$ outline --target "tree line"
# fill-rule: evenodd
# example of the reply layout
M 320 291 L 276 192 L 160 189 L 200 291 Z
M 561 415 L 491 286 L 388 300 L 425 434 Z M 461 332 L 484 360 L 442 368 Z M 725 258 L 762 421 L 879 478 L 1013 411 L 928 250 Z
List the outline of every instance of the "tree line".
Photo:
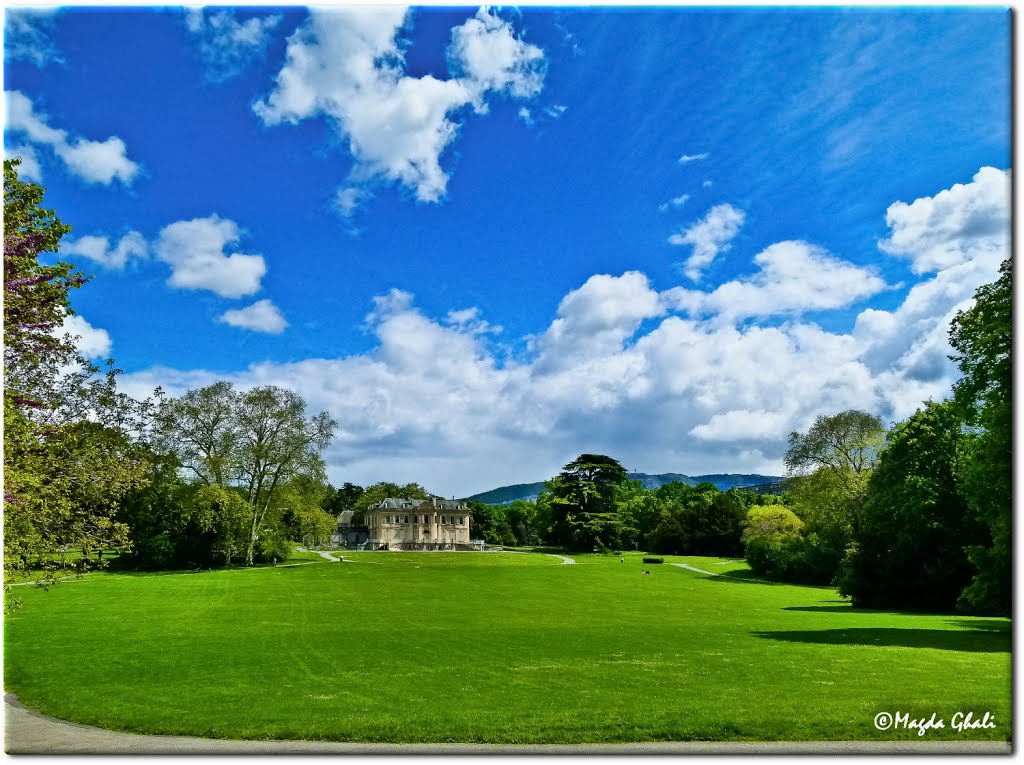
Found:
M 1009 615 L 1011 598 L 1012 362 L 1012 267 L 1009 258 L 1001 266 L 998 280 L 977 290 L 973 307 L 956 314 L 948 335 L 962 376 L 946 401 L 926 401 L 912 416 L 887 428 L 877 416 L 856 409 L 818 417 L 806 433 L 791 432 L 785 458 L 787 474 L 783 496 L 759 495 L 747 490 L 720 491 L 711 484 L 688 486 L 677 483 L 646 491 L 611 456 L 582 454 L 551 479 L 535 502 L 521 500 L 502 507 L 471 503 L 474 532 L 497 544 L 550 544 L 581 552 L 632 549 L 689 555 L 744 555 L 754 573 L 772 580 L 835 586 L 857 606 Z
M 285 560 L 292 540 L 328 542 L 341 512 L 351 510 L 358 525 L 369 507 L 387 497 L 431 498 L 420 484 L 328 485 L 322 455 L 337 425 L 327 413 L 307 414 L 305 402 L 292 391 L 267 385 L 240 392 L 224 381 L 169 397 L 159 391 L 141 402 L 118 391 L 113 360 L 100 369 L 81 356 L 72 337 L 60 329 L 71 311 L 69 295 L 90 280 L 68 263 L 42 264 L 40 256 L 56 252 L 69 227 L 43 205 L 43 188 L 19 179 L 17 159 L 4 162 L 4 583 L 21 570 L 37 571 L 44 582 L 58 575 L 66 551 L 77 547 L 79 569 L 100 564 L 104 549 L 121 548 L 127 563 L 145 569 Z M 856 409 L 818 417 L 806 433 L 791 433 L 785 458 L 788 474 L 783 497 L 676 482 L 649 491 L 606 455 L 582 454 L 548 482 L 538 498 L 494 507 L 470 501 L 472 535 L 494 544 L 558 546 L 577 551 L 639 550 L 682 555 L 745 556 L 753 572 L 774 580 L 835 585 L 858 606 L 1009 614 L 1011 594 L 1012 270 L 1009 258 L 1001 266 L 999 280 L 976 291 L 974 306 L 955 315 L 949 335 L 962 376 L 947 401 L 925 403 L 908 419 L 885 428 L 878 417 Z
M 123 549 L 125 561 L 143 569 L 255 562 L 287 558 L 290 539 L 328 540 L 336 522 L 320 505 L 330 492 L 322 456 L 336 425 L 326 412 L 308 416 L 304 400 L 291 391 L 267 385 L 240 392 L 224 381 L 171 398 L 158 391 L 144 401 L 134 399 L 117 390 L 118 371 L 111 360 L 101 369 L 77 352 L 75 338 L 64 330 L 65 319 L 73 314 L 69 295 L 91 279 L 68 263 L 44 264 L 40 256 L 58 252 L 60 240 L 71 229 L 43 204 L 44 188 L 20 180 L 17 159 L 4 161 L 4 586 L 19 572 L 34 571 L 44 583 L 55 579 L 69 562 L 80 571 L 101 564 L 104 550 Z

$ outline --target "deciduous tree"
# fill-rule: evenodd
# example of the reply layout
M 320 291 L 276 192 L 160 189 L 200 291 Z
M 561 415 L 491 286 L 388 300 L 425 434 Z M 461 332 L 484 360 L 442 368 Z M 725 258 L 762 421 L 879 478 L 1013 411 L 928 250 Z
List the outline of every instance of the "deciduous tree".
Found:
M 976 291 L 974 307 L 957 314 L 951 326 L 950 341 L 957 354 L 954 358 L 964 376 L 955 386 L 954 397 L 965 423 L 977 431 L 967 458 L 961 463 L 964 493 L 972 513 L 988 527 L 992 543 L 973 546 L 968 553 L 976 571 L 975 577 L 963 594 L 963 607 L 982 611 L 1009 614 L 1011 604 L 1012 568 L 1012 453 L 1013 438 L 1012 373 L 1012 261 L 1008 259 L 1001 264 L 999 280 Z
M 877 467 L 870 479 L 867 495 L 855 519 L 854 541 L 839 578 L 840 592 L 852 597 L 854 605 L 872 608 L 897 608 L 951 611 L 972 574 L 964 547 L 985 541 L 985 528 L 969 514 L 958 478 L 965 442 L 971 436 L 962 432 L 958 413 L 951 403 L 928 403 L 906 421 L 895 426 Z

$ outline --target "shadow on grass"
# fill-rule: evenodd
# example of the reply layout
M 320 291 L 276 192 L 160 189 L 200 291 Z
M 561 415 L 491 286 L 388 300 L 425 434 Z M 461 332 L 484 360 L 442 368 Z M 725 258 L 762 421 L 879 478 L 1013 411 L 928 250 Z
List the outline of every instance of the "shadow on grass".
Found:
M 861 613 L 872 613 L 876 611 L 865 609 L 854 609 L 848 601 L 841 605 L 796 606 L 784 607 L 780 610 L 791 611 L 816 612 L 832 612 Z
M 975 618 L 973 619 L 963 618 L 957 619 L 948 619 L 947 623 L 963 629 L 1011 634 L 1011 623 L 1009 619 L 995 618 Z
M 817 644 L 928 648 L 953 651 L 990 653 L 1011 652 L 1011 641 L 1009 632 L 998 632 L 986 629 L 945 630 L 929 629 L 871 628 L 788 631 L 757 631 L 750 633 L 757 637 L 779 641 Z
M 729 583 L 744 583 L 774 586 L 791 586 L 827 590 L 835 593 L 835 588 L 830 585 L 818 585 L 795 582 L 774 581 L 762 578 L 749 569 L 741 569 L 704 577 L 708 581 L 713 581 Z

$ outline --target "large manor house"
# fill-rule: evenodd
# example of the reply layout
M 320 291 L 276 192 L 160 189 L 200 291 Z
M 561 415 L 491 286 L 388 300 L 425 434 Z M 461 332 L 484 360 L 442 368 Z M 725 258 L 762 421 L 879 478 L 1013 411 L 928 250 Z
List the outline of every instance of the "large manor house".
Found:
M 345 546 L 358 546 L 374 550 L 460 550 L 479 549 L 481 543 L 470 539 L 470 509 L 462 502 L 434 497 L 426 500 L 397 498 L 388 498 L 370 507 L 364 515 L 365 529 L 352 526 L 352 514 L 349 510 L 339 516 L 339 534 Z

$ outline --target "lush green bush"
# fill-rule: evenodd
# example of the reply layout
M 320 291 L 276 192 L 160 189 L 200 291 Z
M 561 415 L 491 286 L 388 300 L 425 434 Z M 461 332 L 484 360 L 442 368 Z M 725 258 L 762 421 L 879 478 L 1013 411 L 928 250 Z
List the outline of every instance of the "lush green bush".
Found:
M 282 540 L 262 540 L 258 546 L 258 559 L 263 562 L 272 562 L 275 557 L 277 562 L 280 563 L 288 559 L 292 551 L 292 545 Z
M 642 559 L 644 563 L 653 564 L 660 564 L 664 563 L 664 559 L 657 557 L 645 557 Z

